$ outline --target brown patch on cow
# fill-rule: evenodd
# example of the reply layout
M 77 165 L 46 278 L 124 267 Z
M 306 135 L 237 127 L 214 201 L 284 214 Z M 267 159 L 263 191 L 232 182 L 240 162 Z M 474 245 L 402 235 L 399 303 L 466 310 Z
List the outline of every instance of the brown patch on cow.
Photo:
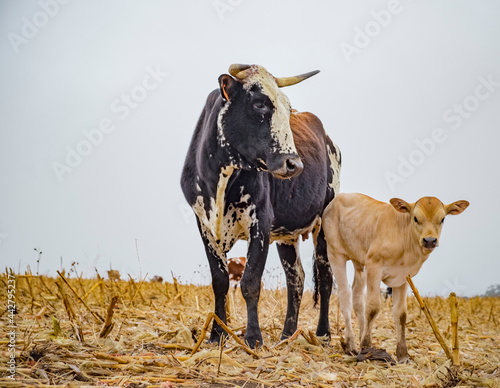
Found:
M 244 257 L 237 257 L 235 258 L 229 258 L 228 261 L 228 268 L 229 278 L 230 282 L 234 283 L 235 288 L 237 287 L 240 282 L 244 272 L 244 270 L 246 263 L 246 258 Z
M 318 151 L 324 143 L 324 131 L 322 123 L 314 114 L 307 112 L 298 113 L 295 110 L 290 117 L 290 124 L 296 148 L 299 155 L 303 160 L 310 160 L 317 155 Z

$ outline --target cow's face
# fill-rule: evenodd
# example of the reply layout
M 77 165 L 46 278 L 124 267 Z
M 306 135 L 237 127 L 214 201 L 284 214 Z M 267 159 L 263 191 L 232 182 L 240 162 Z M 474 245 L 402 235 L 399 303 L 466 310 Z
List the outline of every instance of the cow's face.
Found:
M 290 124 L 291 105 L 286 95 L 279 89 L 277 80 L 265 69 L 256 65 L 247 67 L 243 72 L 238 72 L 234 78 L 228 74 L 220 75 L 219 80 L 220 90 L 224 103 L 218 118 L 218 135 L 221 146 L 229 146 L 236 150 L 243 168 L 256 168 L 261 171 L 268 171 L 278 178 L 290 178 L 298 175 L 304 167 L 295 146 Z
M 414 238 L 418 241 L 424 252 L 430 253 L 435 247 L 439 246 L 439 239 L 443 223 L 447 214 L 459 214 L 465 210 L 470 203 L 466 201 L 457 201 L 445 206 L 440 200 L 434 197 L 423 197 L 415 203 L 411 204 L 395 197 L 389 201 L 398 212 L 409 213 L 409 227 Z

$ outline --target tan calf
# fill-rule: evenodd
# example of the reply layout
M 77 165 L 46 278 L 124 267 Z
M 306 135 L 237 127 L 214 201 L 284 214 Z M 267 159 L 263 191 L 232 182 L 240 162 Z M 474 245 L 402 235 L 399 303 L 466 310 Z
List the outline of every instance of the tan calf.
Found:
M 328 257 L 337 283 L 340 308 L 345 320 L 346 353 L 355 353 L 356 345 L 351 322 L 351 313 L 353 305 L 360 327 L 361 349 L 372 347 L 372 330 L 374 319 L 380 310 L 380 281 L 392 288 L 393 298 L 393 310 L 397 334 L 397 345 L 396 354 L 399 362 L 405 362 L 408 358 L 405 336 L 407 275 L 416 275 L 433 250 L 438 244 L 443 222 L 447 214 L 460 214 L 470 204 L 466 201 L 459 201 L 446 205 L 434 197 L 424 197 L 413 203 L 408 203 L 403 200 L 395 198 L 390 200 L 390 204 L 382 202 L 361 194 L 340 194 L 328 205 L 323 215 L 323 226 L 328 246 Z M 352 288 L 352 302 L 346 274 L 346 263 L 349 260 L 353 261 L 355 272 Z M 365 310 L 364 287 L 367 286 L 366 308 Z

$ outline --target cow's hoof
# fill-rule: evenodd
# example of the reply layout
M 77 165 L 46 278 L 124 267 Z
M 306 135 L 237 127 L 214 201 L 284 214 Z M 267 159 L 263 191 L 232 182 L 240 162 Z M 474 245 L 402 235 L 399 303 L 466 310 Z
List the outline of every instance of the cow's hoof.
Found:
M 329 343 L 331 338 L 331 334 L 329 329 L 325 330 L 318 328 L 316 332 L 316 336 L 321 342 L 325 342 Z
M 252 349 L 254 349 L 261 346 L 263 343 L 262 336 L 245 336 L 245 343 Z
M 208 341 L 208 343 L 211 343 L 220 344 L 222 340 L 222 338 L 225 343 L 227 341 L 228 335 L 225 331 L 220 332 L 216 331 L 212 331 L 210 337 Z

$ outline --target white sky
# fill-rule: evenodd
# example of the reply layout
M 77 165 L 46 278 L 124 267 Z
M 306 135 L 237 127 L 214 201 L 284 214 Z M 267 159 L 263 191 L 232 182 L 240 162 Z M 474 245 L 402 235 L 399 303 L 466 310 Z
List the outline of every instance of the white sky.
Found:
M 322 73 L 286 91 L 295 109 L 318 114 L 331 138 L 343 151 L 341 191 L 361 192 L 384 201 L 396 196 L 411 202 L 430 194 L 447 203 L 464 198 L 472 203 L 463 215 L 447 218 L 439 246 L 414 280 L 423 294 L 447 294 L 452 291 L 462 295 L 483 294 L 488 285 L 500 283 L 500 258 L 497 248 L 500 192 L 498 147 L 500 123 L 500 2 L 491 1 L 276 1 L 72 1 L 54 6 L 54 1 L 0 1 L 0 265 L 25 270 L 28 264 L 36 271 L 37 247 L 43 251 L 39 272 L 53 274 L 62 262 L 68 270 L 73 260 L 91 277 L 95 265 L 101 273 L 110 267 L 133 276 L 158 274 L 169 280 L 171 271 L 184 282 L 210 281 L 205 256 L 195 223 L 182 195 L 179 180 L 188 144 L 208 93 L 217 87 L 217 78 L 233 63 L 258 63 L 279 77 L 319 69 Z M 65 164 L 68 148 L 85 150 L 83 132 L 97 129 L 103 119 L 115 127 L 59 180 L 52 163 Z M 440 140 L 429 155 L 423 155 L 415 142 L 431 138 L 435 128 L 442 128 Z M 399 175 L 401 158 L 418 164 L 391 187 L 386 180 L 387 171 Z M 310 286 L 312 244 L 308 241 L 300 249 Z M 279 260 L 272 245 L 267 266 L 276 279 Z M 150 68 L 162 71 L 157 81 L 147 78 L 148 91 L 140 88 Z M 120 98 L 133 90 L 138 101 L 132 110 Z M 229 256 L 245 255 L 245 244 L 241 242 Z M 363 46 L 348 56 L 341 50 L 356 43 Z M 494 81 L 489 90 L 481 85 L 480 78 Z M 460 122 L 454 104 L 465 105 Z M 359 30 L 372 34 L 363 41 Z

